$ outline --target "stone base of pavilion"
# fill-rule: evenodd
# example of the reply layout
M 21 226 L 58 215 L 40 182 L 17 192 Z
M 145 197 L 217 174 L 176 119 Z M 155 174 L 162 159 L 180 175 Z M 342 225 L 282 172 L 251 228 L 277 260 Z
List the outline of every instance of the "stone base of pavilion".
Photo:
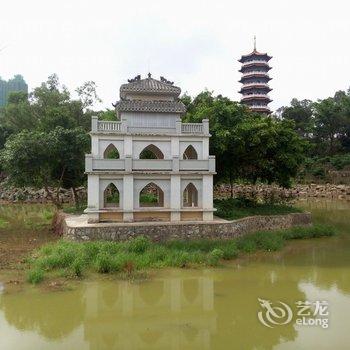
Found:
M 89 223 L 87 214 L 78 216 L 62 214 L 61 220 L 62 234 L 65 239 L 76 241 L 103 240 L 116 241 L 124 241 L 142 235 L 148 236 L 153 241 L 158 242 L 172 240 L 209 239 L 228 239 L 247 234 L 261 230 L 269 230 L 286 229 L 295 226 L 309 226 L 312 222 L 310 213 L 294 213 L 285 215 L 257 216 L 248 217 L 237 220 L 229 221 L 214 217 L 213 221 L 189 221 L 135 222 L 126 223 L 124 222 L 109 222 Z

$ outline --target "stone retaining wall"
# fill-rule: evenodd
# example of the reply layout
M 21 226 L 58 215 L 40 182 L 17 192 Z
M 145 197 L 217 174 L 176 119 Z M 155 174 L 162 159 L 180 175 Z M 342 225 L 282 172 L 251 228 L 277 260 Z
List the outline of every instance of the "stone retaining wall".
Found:
M 260 199 L 271 196 L 272 193 L 278 198 L 288 198 L 292 199 L 305 198 L 321 198 L 344 199 L 350 199 L 350 185 L 318 184 L 309 184 L 305 185 L 299 184 L 289 189 L 282 188 L 274 185 L 234 185 L 233 190 L 233 196 L 241 195 L 248 196 L 252 194 Z M 231 187 L 227 184 L 222 184 L 214 188 L 214 198 L 226 198 L 230 196 Z
M 255 191 L 260 198 L 272 192 L 279 193 L 281 197 L 302 198 L 319 197 L 328 198 L 350 199 L 350 185 L 310 184 L 308 185 L 296 185 L 290 189 L 285 189 L 269 185 L 258 185 L 254 186 L 250 185 L 235 185 L 233 189 L 234 196 L 240 193 L 247 194 Z M 0 200 L 7 202 L 47 203 L 50 202 L 44 189 L 22 188 L 24 189 L 7 187 L 4 183 L 0 182 Z M 215 187 L 214 192 L 215 198 L 226 198 L 230 196 L 230 186 L 226 184 L 223 184 Z M 60 196 L 63 203 L 72 203 L 73 201 L 72 190 L 61 189 Z M 86 188 L 82 187 L 76 189 L 80 201 L 86 200 Z
M 243 218 L 238 220 L 230 221 L 201 222 L 161 223 L 123 223 L 119 224 L 108 223 L 88 224 L 79 218 L 69 217 L 65 219 L 65 224 L 63 228 L 63 237 L 67 239 L 76 241 L 99 240 L 108 240 L 115 241 L 126 240 L 141 235 L 146 235 L 153 241 L 157 242 L 178 239 L 184 240 L 189 239 L 197 239 L 206 238 L 213 239 L 217 238 L 222 239 L 228 239 L 254 232 L 260 230 L 267 230 L 286 229 L 295 226 L 307 226 L 311 225 L 311 213 L 294 213 L 285 215 L 257 216 Z

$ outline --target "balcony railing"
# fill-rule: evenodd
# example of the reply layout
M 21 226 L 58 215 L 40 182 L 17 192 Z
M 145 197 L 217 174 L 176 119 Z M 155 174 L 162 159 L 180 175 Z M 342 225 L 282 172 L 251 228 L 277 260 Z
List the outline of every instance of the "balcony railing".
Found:
M 104 132 L 121 132 L 121 122 L 111 121 L 98 121 L 97 124 L 97 131 Z
M 262 74 L 266 76 L 268 76 L 268 73 L 264 71 L 248 71 L 250 72 L 246 72 L 242 74 L 242 78 L 243 77 L 254 74 Z
M 269 95 L 265 94 L 247 94 L 245 95 L 244 96 L 243 94 L 242 99 L 253 98 L 265 98 L 270 99 Z
M 245 83 L 247 84 L 243 84 L 242 88 L 247 88 L 253 86 L 251 87 L 257 86 L 255 87 L 260 87 L 269 88 L 269 85 L 266 83 Z
M 135 133 L 135 127 L 128 127 L 126 120 L 118 121 L 99 121 L 97 117 L 93 116 L 91 129 L 93 133 L 134 133 L 141 134 L 139 133 L 172 134 L 190 134 L 209 135 L 209 123 L 208 119 L 203 119 L 202 123 L 182 123 L 181 120 L 176 120 L 175 125 L 166 129 L 162 128 L 162 125 L 151 127 L 139 127 Z
M 266 105 L 249 105 L 248 107 L 252 109 L 268 109 L 269 111 L 269 107 Z
M 111 159 L 93 158 L 91 154 L 85 156 L 85 166 L 86 172 L 92 172 L 96 171 L 100 172 L 107 171 L 125 171 L 129 172 L 134 171 L 186 171 L 206 171 L 215 172 L 215 157 L 210 155 L 208 159 L 199 160 L 195 159 L 181 159 L 177 158 L 167 159 L 132 159 L 129 157 L 122 159 Z
M 183 133 L 198 134 L 202 134 L 203 132 L 203 124 L 201 123 L 186 123 L 181 125 L 181 132 Z
M 267 65 L 268 65 L 268 62 L 263 60 L 254 60 L 250 61 L 247 61 L 243 63 L 242 67 L 244 67 L 251 64 L 259 64 L 263 63 Z

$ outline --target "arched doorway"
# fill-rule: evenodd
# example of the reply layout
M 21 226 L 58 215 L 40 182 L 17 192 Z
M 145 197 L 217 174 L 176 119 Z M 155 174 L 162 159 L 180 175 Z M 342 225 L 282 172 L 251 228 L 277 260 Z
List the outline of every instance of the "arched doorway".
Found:
M 194 185 L 192 184 L 194 183 L 189 183 L 186 187 L 183 193 L 183 206 L 186 207 L 198 207 L 198 191 Z
M 105 150 L 103 156 L 104 159 L 119 159 L 120 157 L 119 153 L 117 149 L 113 144 L 109 144 Z
M 183 154 L 183 159 L 198 159 L 198 155 L 196 151 L 192 145 L 189 145 L 186 149 Z
M 106 188 L 104 191 L 104 207 L 107 208 L 112 208 L 119 207 L 119 203 L 120 197 L 119 192 L 116 186 L 112 183 L 110 183 Z
M 139 203 L 140 207 L 163 207 L 164 205 L 164 193 L 160 187 L 155 184 L 155 183 L 152 182 L 148 184 L 140 191 L 139 198 Z
M 164 155 L 160 149 L 156 146 L 152 144 L 151 144 L 144 148 L 140 154 L 139 159 L 164 159 Z

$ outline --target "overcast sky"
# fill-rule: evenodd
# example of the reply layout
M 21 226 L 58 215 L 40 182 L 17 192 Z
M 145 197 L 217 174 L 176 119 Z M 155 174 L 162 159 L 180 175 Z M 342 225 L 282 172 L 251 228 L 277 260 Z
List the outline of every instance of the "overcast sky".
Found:
M 145 75 L 150 71 L 157 79 L 161 74 L 181 87 L 182 91 L 194 95 L 206 88 L 234 99 L 239 100 L 239 56 L 253 51 L 253 36 L 257 35 L 257 50 L 272 55 L 270 76 L 274 79 L 269 83 L 274 90 L 269 94 L 274 101 L 270 106 L 275 109 L 290 102 L 293 97 L 315 99 L 330 96 L 336 91 L 350 87 L 350 0 L 292 0 L 188 1 L 134 1 L 46 0 L 19 0 L 1 2 L 0 48 L 5 47 L 0 53 L 0 77 L 7 79 L 16 74 L 22 74 L 32 90 L 52 73 L 57 73 L 62 83 L 72 90 L 87 80 L 95 80 L 104 107 L 110 107 L 118 98 L 119 85 L 138 74 Z

